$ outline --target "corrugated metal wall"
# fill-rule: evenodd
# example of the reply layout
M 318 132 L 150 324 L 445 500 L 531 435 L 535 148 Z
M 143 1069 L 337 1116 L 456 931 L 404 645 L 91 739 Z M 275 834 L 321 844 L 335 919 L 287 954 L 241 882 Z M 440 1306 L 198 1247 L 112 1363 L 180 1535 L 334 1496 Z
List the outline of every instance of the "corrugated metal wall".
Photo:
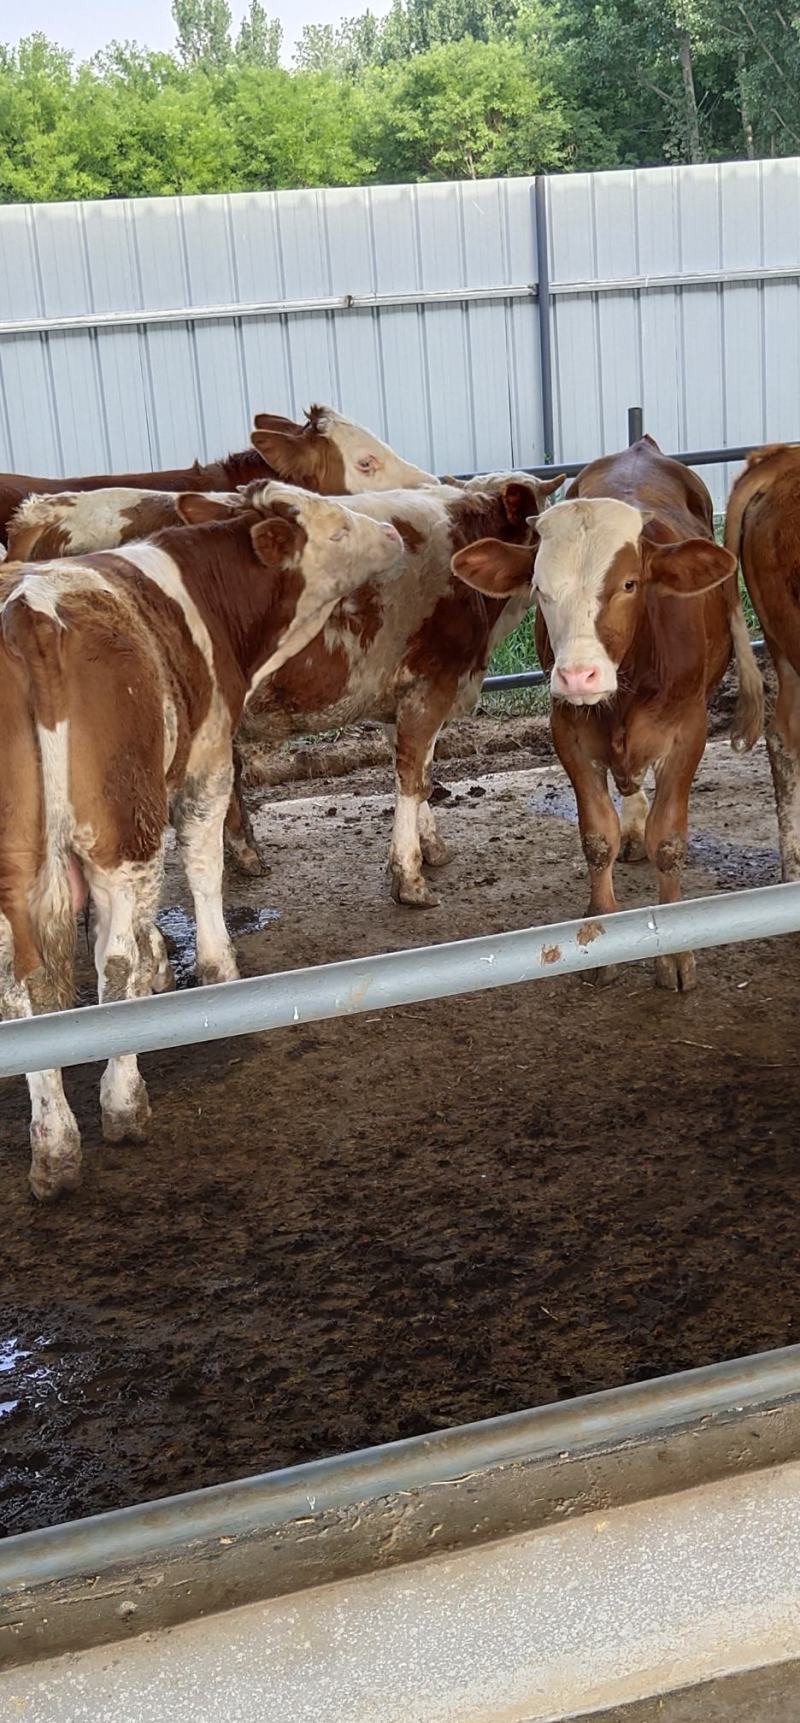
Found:
M 55 474 L 165 466 L 243 445 L 254 410 L 299 413 L 313 398 L 328 401 L 378 430 L 404 453 L 436 471 L 465 471 L 540 463 L 544 457 L 539 364 L 535 221 L 531 180 L 66 205 L 10 206 L 0 211 L 0 467 Z M 586 458 L 624 442 L 626 407 L 642 403 L 647 427 L 666 448 L 699 448 L 800 437 L 800 159 L 566 177 L 548 182 L 555 400 L 555 455 L 565 460 Z M 395 296 L 406 302 L 330 307 L 331 299 Z M 39 326 L 69 316 L 89 319 L 78 330 Z M 707 474 L 721 502 L 727 476 L 722 468 Z M 172 321 L 136 323 L 135 313 L 172 313 Z M 128 324 L 94 323 L 108 314 L 128 314 Z
M 312 400 L 330 403 L 370 426 L 425 467 L 463 471 L 541 461 L 536 305 L 531 295 L 484 302 L 409 304 L 81 330 L 0 334 L 0 467 L 37 473 L 72 473 L 165 466 L 243 446 L 255 410 L 299 414 Z M 390 294 L 414 296 L 456 289 L 522 287 L 536 281 L 530 181 L 11 207 L 0 210 L 0 322 L 99 313 Z
M 617 446 L 624 437 L 626 407 L 641 403 L 646 427 L 667 450 L 696 450 L 800 438 L 800 158 L 784 160 L 560 177 L 549 185 L 551 272 L 555 283 L 725 275 L 754 275 L 757 279 L 661 286 L 647 285 L 586 293 L 556 293 L 553 309 L 556 451 L 567 461 Z M 723 468 L 705 468 L 702 474 L 721 504 L 731 475 Z

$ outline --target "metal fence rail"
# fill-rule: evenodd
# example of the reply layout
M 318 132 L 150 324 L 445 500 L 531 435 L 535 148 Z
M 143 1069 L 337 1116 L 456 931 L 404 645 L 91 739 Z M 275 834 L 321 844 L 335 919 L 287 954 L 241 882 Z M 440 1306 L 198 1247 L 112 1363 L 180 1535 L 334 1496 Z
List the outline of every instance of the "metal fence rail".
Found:
M 792 883 L 554 924 L 352 960 L 148 998 L 95 1006 L 0 1024 L 0 1077 L 192 1044 L 486 990 L 701 948 L 800 932 L 800 885 Z

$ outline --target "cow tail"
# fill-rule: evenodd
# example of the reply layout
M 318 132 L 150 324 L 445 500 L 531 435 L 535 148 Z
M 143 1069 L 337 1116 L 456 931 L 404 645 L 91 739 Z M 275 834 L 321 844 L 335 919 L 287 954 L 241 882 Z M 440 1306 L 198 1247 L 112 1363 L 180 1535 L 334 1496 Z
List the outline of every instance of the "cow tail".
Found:
M 70 874 L 73 822 L 69 798 L 69 755 L 66 686 L 62 652 L 63 626 L 55 605 L 45 589 L 24 579 L 3 607 L 0 624 L 5 642 L 26 668 L 41 771 L 43 855 L 29 892 L 32 932 L 42 959 L 45 989 L 40 1009 L 66 1008 L 74 1002 L 76 925 Z

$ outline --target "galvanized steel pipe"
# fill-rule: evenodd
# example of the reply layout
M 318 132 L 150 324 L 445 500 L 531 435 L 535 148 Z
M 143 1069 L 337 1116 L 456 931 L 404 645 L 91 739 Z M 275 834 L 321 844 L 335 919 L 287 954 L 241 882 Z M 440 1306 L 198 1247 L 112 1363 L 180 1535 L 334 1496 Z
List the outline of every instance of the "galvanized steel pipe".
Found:
M 635 910 L 383 954 L 154 997 L 95 1006 L 0 1024 L 0 1077 L 192 1044 L 368 1012 L 559 976 L 681 951 L 777 936 L 800 930 L 800 884 L 792 883 Z

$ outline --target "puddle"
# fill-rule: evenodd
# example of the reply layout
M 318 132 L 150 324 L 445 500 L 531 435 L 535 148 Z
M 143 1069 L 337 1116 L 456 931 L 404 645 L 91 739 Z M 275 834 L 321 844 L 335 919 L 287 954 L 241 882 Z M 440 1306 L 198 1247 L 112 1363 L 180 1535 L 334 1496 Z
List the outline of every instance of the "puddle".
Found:
M 43 1362 L 41 1356 L 50 1350 L 50 1344 L 44 1336 L 38 1336 L 30 1349 L 23 1347 L 16 1335 L 0 1341 L 0 1375 L 15 1379 L 7 1384 L 16 1394 L 17 1398 L 0 1400 L 0 1419 L 10 1417 L 24 1402 L 37 1409 L 49 1395 L 57 1392 L 57 1385 L 53 1368 L 49 1363 Z
M 19 1362 L 27 1359 L 32 1355 L 29 1351 L 20 1349 L 17 1338 L 13 1337 L 0 1342 L 0 1375 L 16 1369 Z
M 160 910 L 156 918 L 157 924 L 168 943 L 168 952 L 178 988 L 194 983 L 196 962 L 195 918 L 182 908 L 174 907 Z M 249 906 L 235 906 L 225 910 L 225 923 L 234 942 L 244 935 L 259 932 L 280 918 L 281 911 L 271 908 L 256 908 Z
M 577 812 L 574 794 L 570 789 L 554 784 L 550 784 L 527 798 L 527 806 L 534 812 L 565 820 L 573 824 L 577 824 Z

